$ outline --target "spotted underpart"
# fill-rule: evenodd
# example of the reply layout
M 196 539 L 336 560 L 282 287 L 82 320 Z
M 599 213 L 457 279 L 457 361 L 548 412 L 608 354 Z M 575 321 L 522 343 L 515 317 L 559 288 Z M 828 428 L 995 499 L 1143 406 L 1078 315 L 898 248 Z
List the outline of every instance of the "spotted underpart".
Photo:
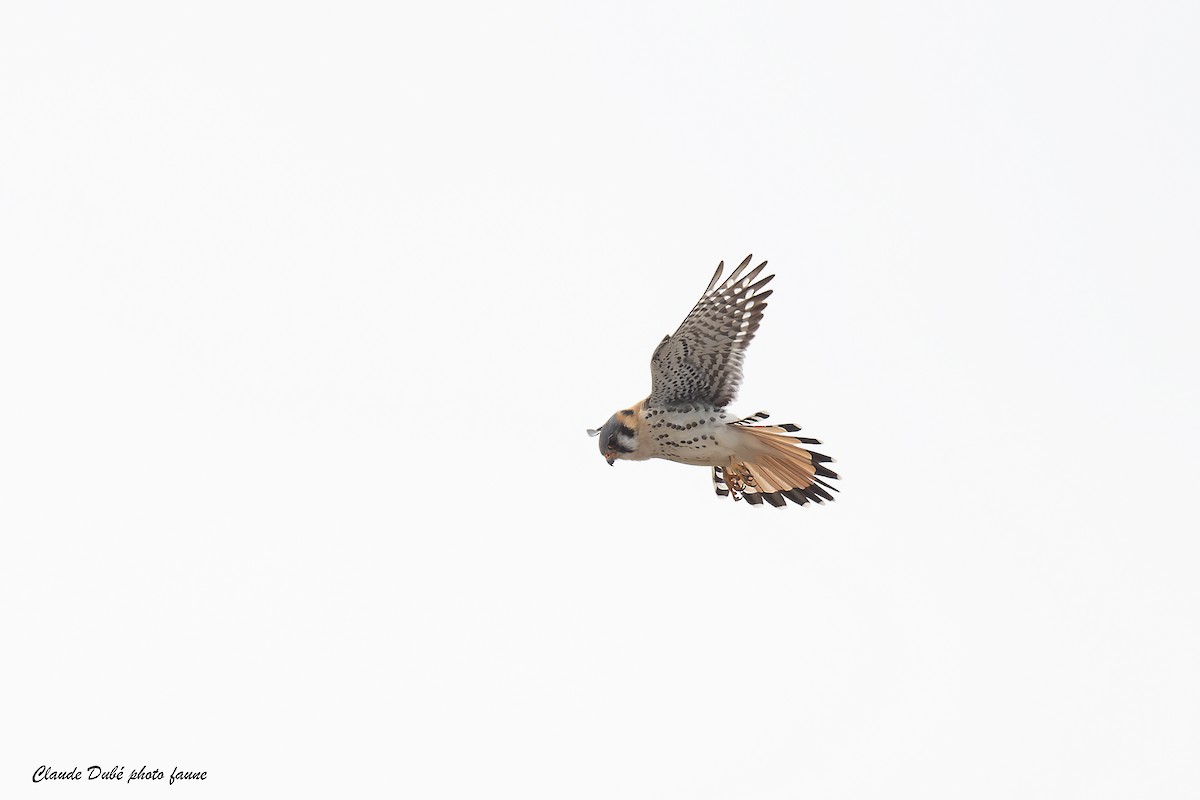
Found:
M 707 466 L 719 463 L 728 458 L 731 451 L 733 434 L 727 431 L 732 418 L 725 411 L 701 405 L 686 408 L 670 409 L 644 408 L 641 428 L 649 434 L 650 440 L 646 445 L 652 449 L 648 457 L 657 457 L 689 464 Z
M 825 465 L 833 460 L 806 447 L 819 441 L 797 435 L 799 426 L 763 424 L 769 415 L 763 411 L 739 419 L 725 410 L 741 383 L 744 352 L 759 326 L 770 290 L 763 289 L 773 276 L 758 279 L 767 262 L 747 271 L 749 256 L 721 283 L 723 265 L 719 265 L 705 292 L 674 335 L 666 337 L 652 355 L 652 392 L 645 400 L 614 413 L 600 430 L 589 430 L 608 462 L 657 458 L 711 468 L 715 493 L 755 505 L 785 506 L 788 501 L 801 505 L 833 500 L 834 487 L 825 481 L 839 478 Z

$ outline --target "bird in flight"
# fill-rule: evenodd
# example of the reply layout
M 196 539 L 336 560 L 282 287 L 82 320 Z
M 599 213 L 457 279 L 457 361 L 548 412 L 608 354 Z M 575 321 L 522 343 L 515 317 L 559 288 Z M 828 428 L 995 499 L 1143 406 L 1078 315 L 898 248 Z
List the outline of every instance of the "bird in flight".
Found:
M 764 501 L 778 508 L 786 505 L 785 499 L 800 505 L 834 499 L 829 490 L 838 491 L 825 480 L 839 477 L 825 465 L 833 459 L 806 448 L 820 441 L 795 435 L 800 429 L 795 424 L 762 425 L 766 411 L 740 419 L 725 410 L 740 386 L 745 350 L 758 328 L 772 290 L 764 289 L 774 276 L 759 277 L 767 261 L 748 271 L 750 255 L 721 283 L 725 263 L 721 262 L 703 295 L 675 333 L 664 338 L 651 356 L 652 390 L 648 398 L 615 413 L 599 430 L 588 429 L 589 436 L 598 436 L 599 451 L 608 462 L 661 458 L 685 464 L 711 467 L 715 493 L 760 506 Z

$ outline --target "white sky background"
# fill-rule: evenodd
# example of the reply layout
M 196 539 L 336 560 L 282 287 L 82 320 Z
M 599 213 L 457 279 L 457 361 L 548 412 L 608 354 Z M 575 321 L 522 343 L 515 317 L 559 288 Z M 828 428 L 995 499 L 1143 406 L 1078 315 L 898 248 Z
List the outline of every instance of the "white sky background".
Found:
M 1200 789 L 1197 381 L 1199 12 L 1193 3 L 922 3 L 482 5 L 32 4 L 8 7 L 0 24 L 0 415 L 0 597 L 6 653 L 0 752 L 5 796 L 129 796 L 133 786 L 33 786 L 37 765 L 208 769 L 204 796 L 388 796 L 422 798 L 1193 798 Z M 585 430 L 649 392 L 649 353 L 694 304 L 718 260 L 736 263 L 748 252 L 770 260 L 776 288 L 733 410 L 799 424 L 837 458 L 844 492 L 828 507 L 751 508 L 714 497 L 707 470 L 659 462 L 606 466 Z

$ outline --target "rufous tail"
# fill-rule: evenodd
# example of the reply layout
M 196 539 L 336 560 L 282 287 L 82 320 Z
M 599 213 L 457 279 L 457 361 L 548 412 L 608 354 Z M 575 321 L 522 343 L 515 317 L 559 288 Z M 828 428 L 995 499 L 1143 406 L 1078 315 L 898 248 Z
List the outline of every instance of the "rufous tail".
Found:
M 716 493 L 721 496 L 733 496 L 734 500 L 745 499 L 749 504 L 760 505 L 765 501 L 771 505 L 781 508 L 789 500 L 801 506 L 813 501 L 819 503 L 835 500 L 830 491 L 839 491 L 824 480 L 837 480 L 838 475 L 824 465 L 834 460 L 801 445 L 820 444 L 819 440 L 792 435 L 800 430 L 798 426 L 786 424 L 776 426 L 751 424 L 767 417 L 764 411 L 731 424 L 737 427 L 746 447 L 738 447 L 739 456 L 731 457 L 726 465 L 713 467 L 713 482 Z

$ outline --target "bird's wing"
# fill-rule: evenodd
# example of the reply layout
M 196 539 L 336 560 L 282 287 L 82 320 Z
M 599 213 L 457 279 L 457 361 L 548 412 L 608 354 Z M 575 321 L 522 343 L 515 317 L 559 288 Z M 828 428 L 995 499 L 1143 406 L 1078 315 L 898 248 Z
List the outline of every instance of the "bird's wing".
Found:
M 765 299 L 773 292 L 764 288 L 774 275 L 756 280 L 767 262 L 747 271 L 752 256 L 748 256 L 724 282 L 720 282 L 724 266 L 722 261 L 703 295 L 675 333 L 665 338 L 652 355 L 652 390 L 648 405 L 667 406 L 701 403 L 720 408 L 732 401 L 741 382 L 744 352 L 759 325 L 766 307 Z

